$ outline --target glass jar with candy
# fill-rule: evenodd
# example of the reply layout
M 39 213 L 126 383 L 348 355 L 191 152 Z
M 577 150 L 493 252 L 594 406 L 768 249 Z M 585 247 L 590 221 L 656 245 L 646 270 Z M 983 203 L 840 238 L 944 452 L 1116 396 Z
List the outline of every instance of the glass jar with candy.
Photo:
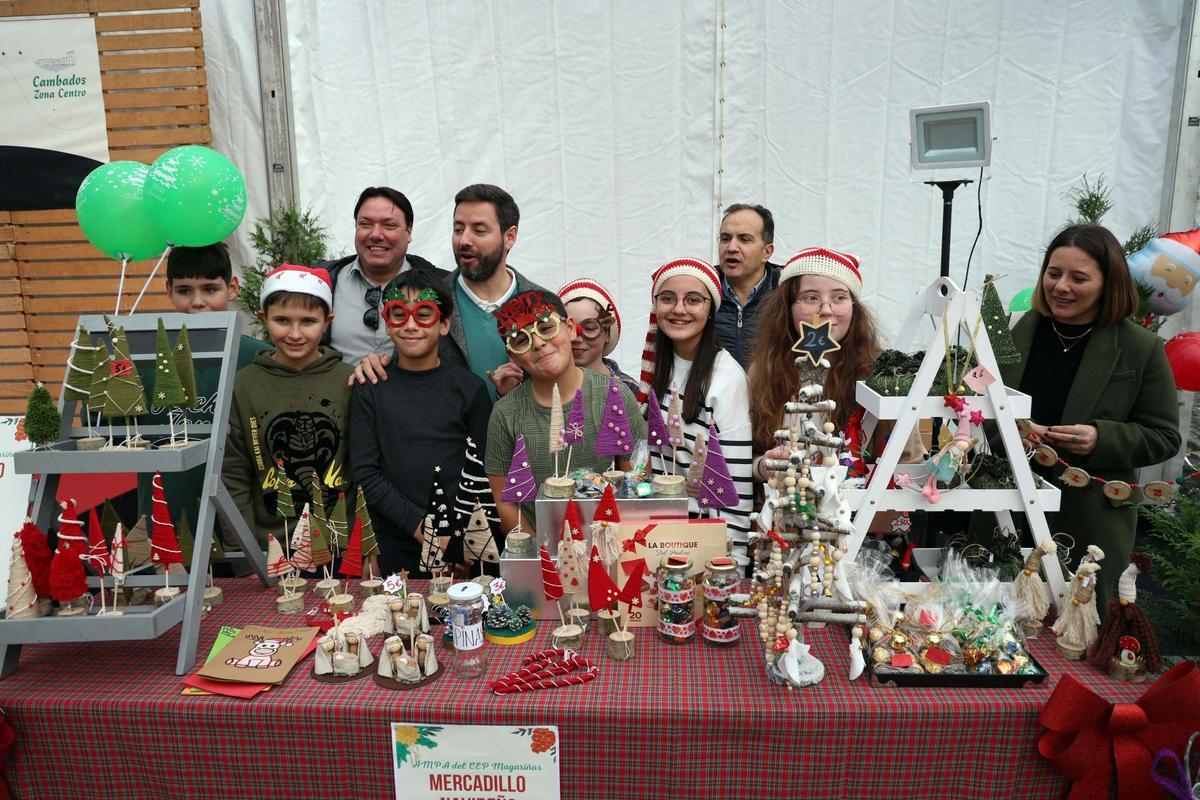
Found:
M 684 556 L 668 555 L 662 561 L 657 574 L 659 617 L 657 629 L 663 641 L 674 644 L 685 644 L 693 640 L 696 632 L 695 593 L 696 580 L 692 573 L 692 560 Z

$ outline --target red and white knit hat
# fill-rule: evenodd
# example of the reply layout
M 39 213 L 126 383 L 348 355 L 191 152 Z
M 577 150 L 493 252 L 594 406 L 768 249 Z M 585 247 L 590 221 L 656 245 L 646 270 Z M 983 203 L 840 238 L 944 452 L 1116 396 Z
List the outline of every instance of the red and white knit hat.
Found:
M 661 290 L 663 284 L 670 278 L 680 275 L 690 276 L 700 281 L 712 299 L 710 313 L 714 313 L 721 303 L 722 294 L 720 277 L 716 269 L 708 263 L 698 259 L 684 258 L 668 262 L 659 267 L 652 275 L 651 307 L 648 329 L 643 351 L 638 396 L 638 402 L 645 405 L 653 378 L 655 358 L 656 338 L 658 329 L 654 298 Z
M 810 247 L 799 251 L 787 261 L 781 272 L 779 281 L 781 285 L 788 280 L 803 275 L 817 275 L 831 278 L 845 285 L 856 298 L 861 298 L 862 284 L 859 260 L 852 255 L 820 247 Z
M 333 291 L 332 282 L 326 269 L 284 264 L 269 272 L 262 281 L 260 292 L 260 307 L 265 307 L 266 300 L 272 294 L 283 291 L 312 295 L 322 300 L 328 309 L 332 309 Z
M 621 321 L 616 305 L 607 289 L 595 280 L 584 278 L 579 278 L 568 282 L 561 287 L 557 293 L 564 306 L 575 300 L 584 299 L 589 299 L 597 303 L 601 309 L 602 313 L 611 313 L 614 319 L 610 339 L 603 352 L 603 356 L 608 356 L 616 347 L 620 338 L 621 326 Z

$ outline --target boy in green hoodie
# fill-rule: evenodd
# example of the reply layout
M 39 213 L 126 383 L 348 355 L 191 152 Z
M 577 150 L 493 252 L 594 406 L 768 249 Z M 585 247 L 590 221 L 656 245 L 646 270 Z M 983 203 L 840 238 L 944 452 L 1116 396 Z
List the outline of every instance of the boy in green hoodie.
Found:
M 319 345 L 331 320 L 332 287 L 326 270 L 284 264 L 265 276 L 260 293 L 260 314 L 275 348 L 258 354 L 250 365 L 237 372 L 222 472 L 223 481 L 255 536 L 265 544 L 267 533 L 283 534 L 283 520 L 276 513 L 276 464 L 282 460 L 298 516 L 310 493 L 314 476 L 326 487 L 341 487 L 349 484 L 346 441 L 350 395 L 347 383 L 352 370 L 336 351 Z

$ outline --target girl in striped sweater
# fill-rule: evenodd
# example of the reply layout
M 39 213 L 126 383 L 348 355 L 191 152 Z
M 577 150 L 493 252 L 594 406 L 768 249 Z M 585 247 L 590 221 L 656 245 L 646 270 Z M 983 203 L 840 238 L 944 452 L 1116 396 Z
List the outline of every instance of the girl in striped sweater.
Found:
M 651 386 L 660 402 L 659 413 L 666 413 L 673 387 L 678 391 L 682 406 L 683 444 L 676 450 L 677 473 L 685 475 L 692 462 L 698 433 L 707 439 L 709 426 L 715 426 L 737 493 L 737 504 L 720 510 L 737 557 L 744 559 L 753 501 L 753 490 L 751 470 L 752 444 L 746 375 L 740 365 L 718 343 L 715 326 L 715 312 L 721 301 L 720 279 L 714 267 L 696 259 L 680 259 L 663 264 L 652 276 L 652 307 L 642 366 L 640 401 L 645 404 Z M 698 515 L 700 510 L 694 497 L 689 500 L 689 512 Z

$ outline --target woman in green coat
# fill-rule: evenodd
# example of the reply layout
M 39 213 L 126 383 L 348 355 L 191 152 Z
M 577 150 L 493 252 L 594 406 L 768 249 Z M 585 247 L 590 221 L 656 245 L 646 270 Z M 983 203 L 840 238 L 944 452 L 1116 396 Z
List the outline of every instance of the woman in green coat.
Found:
M 1050 446 L 1069 464 L 1108 481 L 1135 482 L 1135 469 L 1165 461 L 1176 454 L 1181 446 L 1177 394 L 1161 338 L 1130 320 L 1139 303 L 1121 245 L 1110 231 L 1099 225 L 1074 224 L 1061 231 L 1048 245 L 1033 298 L 1033 310 L 1018 321 L 1011 334 L 1022 361 L 1002 368 L 1004 382 L 1032 396 L 1031 429 L 1036 436 L 1026 440 L 1026 447 L 1035 447 L 1034 438 Z M 1088 545 L 1097 544 L 1106 554 L 1097 589 L 1098 609 L 1104 609 L 1115 595 L 1117 580 L 1134 549 L 1137 506 L 1108 498 L 1095 480 L 1081 488 L 1062 485 L 1061 509 L 1050 517 L 1051 530 L 1065 532 L 1074 538 L 1073 562 Z M 1065 468 L 1060 464 L 1042 473 L 1057 478 Z

